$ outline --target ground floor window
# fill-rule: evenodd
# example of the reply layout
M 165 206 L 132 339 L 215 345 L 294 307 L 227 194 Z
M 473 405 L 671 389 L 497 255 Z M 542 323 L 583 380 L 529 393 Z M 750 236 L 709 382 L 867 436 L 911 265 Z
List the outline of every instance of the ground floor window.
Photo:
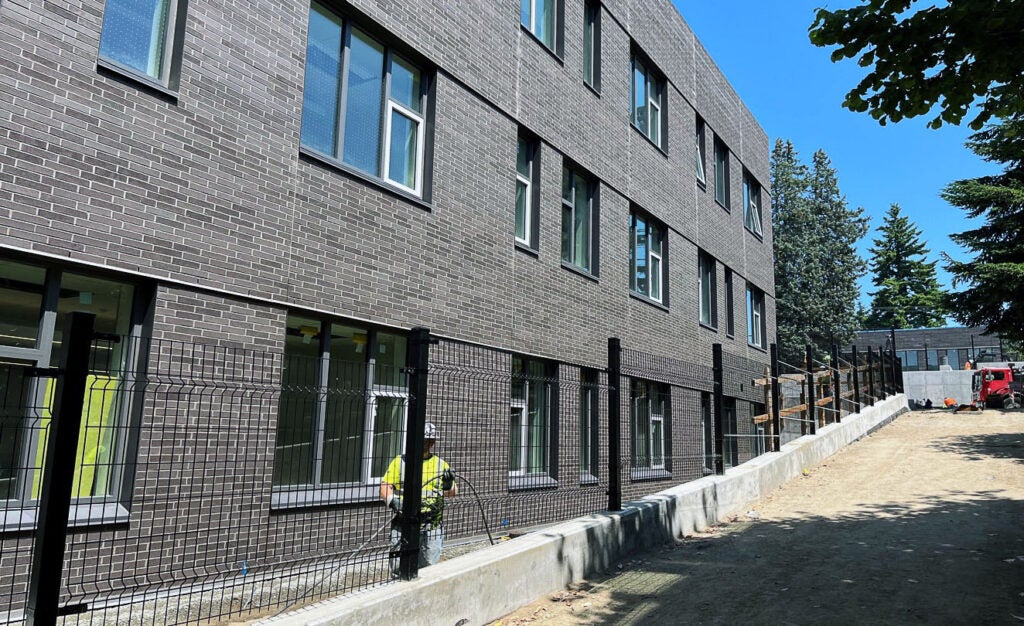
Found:
M 510 401 L 508 467 L 511 487 L 543 486 L 547 481 L 534 479 L 552 476 L 552 417 L 555 413 L 553 408 L 557 387 L 557 374 L 553 365 L 541 360 L 513 356 Z
M 668 453 L 667 435 L 670 415 L 668 398 L 669 394 L 667 386 L 647 381 L 633 379 L 630 388 L 630 407 L 632 430 L 632 467 L 641 470 L 667 470 L 666 460 Z
M 598 374 L 595 370 L 583 369 L 581 375 L 579 397 L 579 442 L 580 478 L 583 483 L 596 481 L 598 473 L 598 451 L 599 447 L 598 428 L 599 411 L 598 398 Z

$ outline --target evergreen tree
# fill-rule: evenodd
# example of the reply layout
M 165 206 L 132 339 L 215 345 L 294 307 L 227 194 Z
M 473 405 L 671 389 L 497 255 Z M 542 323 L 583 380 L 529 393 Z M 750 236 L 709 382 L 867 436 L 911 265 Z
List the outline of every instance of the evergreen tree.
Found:
M 902 213 L 898 204 L 892 204 L 884 219 L 883 225 L 878 228 L 879 237 L 873 241 L 874 245 L 870 250 L 872 257 L 870 264 L 873 285 L 880 289 L 872 293 L 871 311 L 866 321 L 866 327 L 872 329 L 938 327 L 944 324 L 944 294 L 940 288 L 935 269 L 937 261 L 925 261 L 929 251 L 920 238 L 922 232 Z
M 864 273 L 864 264 L 856 253 L 855 243 L 866 233 L 867 225 L 861 209 L 850 210 L 839 191 L 836 175 L 826 154 L 820 150 L 814 155 L 812 171 L 801 163 L 791 141 L 776 140 L 771 157 L 771 180 L 773 195 L 773 224 L 776 284 L 777 340 L 781 360 L 794 365 L 802 363 L 806 345 L 813 344 L 826 354 L 832 343 L 849 343 L 858 327 L 856 281 Z
M 814 343 L 824 350 L 829 350 L 832 343 L 845 344 L 851 342 L 858 328 L 857 303 L 859 296 L 857 281 L 865 273 L 866 265 L 856 252 L 856 244 L 868 232 L 868 222 L 862 208 L 850 209 L 839 189 L 837 175 L 827 154 L 821 149 L 813 155 L 813 166 L 809 184 L 810 204 L 818 225 L 815 250 L 820 268 L 817 273 L 822 277 L 815 291 L 815 297 L 819 300 L 818 311 L 808 331 Z
M 958 181 L 947 186 L 941 196 L 953 205 L 963 208 L 971 218 L 985 217 L 983 226 L 950 236 L 954 241 L 976 254 L 972 260 L 965 262 L 955 261 L 945 254 L 945 267 L 953 276 L 953 287 L 966 286 L 964 290 L 949 295 L 948 303 L 952 316 L 959 322 L 969 326 L 983 326 L 990 332 L 997 332 L 1005 341 L 1024 342 L 1024 116 L 1015 116 L 973 135 L 967 145 L 977 154 L 989 161 L 1003 163 L 1005 168 L 1002 174 Z

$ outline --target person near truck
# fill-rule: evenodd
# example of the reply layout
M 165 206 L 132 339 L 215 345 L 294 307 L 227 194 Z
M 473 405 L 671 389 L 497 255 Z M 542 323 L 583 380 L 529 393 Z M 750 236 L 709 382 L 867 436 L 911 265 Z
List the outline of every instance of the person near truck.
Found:
M 432 452 L 439 436 L 438 428 L 428 421 L 424 427 L 423 482 L 421 491 L 419 568 L 439 563 L 444 537 L 443 519 L 444 499 L 456 496 L 458 492 L 455 476 L 448 463 Z M 390 551 L 393 556 L 398 553 L 402 541 L 399 517 L 402 512 L 402 498 L 409 487 L 404 484 L 405 470 L 405 455 L 399 455 L 392 460 L 381 482 L 380 497 L 395 514 L 391 527 Z M 393 576 L 397 575 L 399 558 L 392 557 L 390 563 Z

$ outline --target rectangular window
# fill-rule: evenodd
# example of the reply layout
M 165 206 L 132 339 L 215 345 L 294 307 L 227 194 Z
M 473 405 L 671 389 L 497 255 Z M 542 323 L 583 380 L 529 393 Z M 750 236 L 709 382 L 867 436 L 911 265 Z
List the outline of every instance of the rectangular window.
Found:
M 538 215 L 538 203 L 539 191 L 537 183 L 539 170 L 537 157 L 538 143 L 534 140 L 519 136 L 517 146 L 515 228 L 515 241 L 536 251 L 539 232 Z
M 427 80 L 420 68 L 319 3 L 311 4 L 306 57 L 301 138 L 303 146 L 401 190 L 417 196 L 423 196 L 427 87 Z
M 747 229 L 759 237 L 763 237 L 762 228 L 761 197 L 760 190 L 760 186 L 754 178 L 748 172 L 744 171 L 743 183 L 744 203 L 744 224 Z
M 273 486 L 286 493 L 277 498 L 278 502 L 293 505 L 322 501 L 340 501 L 370 497 L 374 493 L 361 487 L 378 484 L 388 465 L 402 451 L 408 394 L 405 375 L 406 339 L 402 336 L 322 319 L 291 314 L 286 321 L 285 352 L 274 459 Z
M 585 82 L 596 90 L 600 91 L 600 76 L 601 4 L 595 0 L 586 0 L 584 10 L 584 44 L 583 48 L 584 60 L 583 69 Z
M 736 403 L 735 398 L 723 398 L 722 403 L 723 453 L 723 459 L 725 467 L 734 467 L 740 463 L 738 453 L 739 443 Z
M 117 507 L 129 490 L 123 483 L 123 470 L 128 464 L 129 423 L 134 406 L 130 394 L 141 359 L 142 313 L 140 290 L 130 284 L 64 269 L 0 259 L 0 329 L 0 467 L 0 499 L 8 511 L 35 507 L 40 492 L 47 431 L 52 415 L 56 378 L 30 376 L 29 368 L 59 367 L 65 319 L 73 310 L 95 313 L 95 331 L 119 338 L 93 341 L 71 494 L 83 512 L 71 516 L 110 521 L 122 514 Z M 7 524 L 31 527 L 34 515 L 30 512 L 26 518 L 8 514 Z
M 664 87 L 664 80 L 657 75 L 635 51 L 632 58 L 631 107 L 631 124 L 658 146 L 663 148 L 663 138 L 662 127 L 664 111 L 663 101 Z
M 104 12 L 99 54 L 101 59 L 117 67 L 166 87 L 173 87 L 171 77 L 175 54 L 176 34 L 184 17 L 185 0 L 106 0 Z
M 559 21 L 561 10 L 561 0 L 521 0 L 521 24 L 541 42 L 554 52 L 559 53 Z
M 598 418 L 599 414 L 598 395 L 598 375 L 595 370 L 583 369 L 581 373 L 579 399 L 579 445 L 580 475 L 581 483 L 596 482 L 598 473 Z
M 735 318 L 734 305 L 733 282 L 733 273 L 731 269 L 725 267 L 725 279 L 727 327 L 727 336 L 732 337 L 735 335 Z
M 746 289 L 747 309 L 747 336 L 748 344 L 762 349 L 766 348 L 765 336 L 766 332 L 764 315 L 765 311 L 764 294 L 759 289 L 748 284 Z
M 594 192 L 596 185 L 586 178 L 564 166 L 562 180 L 562 212 L 561 235 L 562 261 L 590 274 L 596 274 L 592 252 L 596 245 L 595 230 Z
M 699 272 L 700 318 L 700 323 L 711 328 L 717 328 L 717 292 L 715 260 L 705 253 L 700 252 L 698 256 Z
M 642 380 L 632 379 L 630 388 L 632 436 L 632 467 L 642 472 L 633 472 L 633 478 L 651 477 L 649 473 L 641 470 L 666 470 L 667 447 L 666 434 L 669 428 L 668 391 L 667 386 Z
M 702 185 L 706 185 L 706 173 L 705 164 L 706 160 L 705 149 L 705 128 L 703 120 L 698 116 L 696 119 L 695 144 L 695 173 L 697 181 Z
M 727 209 L 730 208 L 729 177 L 729 149 L 716 137 L 714 141 L 715 175 L 715 197 L 717 202 Z
M 551 471 L 551 426 L 552 404 L 557 390 L 555 366 L 542 361 L 515 356 L 512 359 L 509 454 L 509 466 L 510 487 L 515 488 L 547 486 Z
M 630 258 L 631 262 L 630 287 L 633 292 L 646 297 L 656 302 L 667 304 L 665 294 L 666 259 L 667 245 L 664 226 L 649 216 L 633 210 L 630 215 Z
M 701 403 L 700 408 L 701 409 L 704 470 L 705 475 L 713 473 L 715 466 L 714 462 L 715 458 L 714 439 L 714 424 L 712 414 L 712 409 L 711 394 L 702 391 L 700 399 Z

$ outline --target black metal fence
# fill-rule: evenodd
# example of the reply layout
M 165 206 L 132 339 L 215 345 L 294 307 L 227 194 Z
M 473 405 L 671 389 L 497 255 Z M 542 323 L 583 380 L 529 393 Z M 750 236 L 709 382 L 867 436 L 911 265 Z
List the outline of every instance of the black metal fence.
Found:
M 603 509 L 738 465 L 898 390 L 898 364 L 889 355 L 834 352 L 825 362 L 808 357 L 803 369 L 769 359 L 758 361 L 726 353 L 717 344 L 704 364 L 651 355 L 610 340 L 606 363 L 567 363 L 429 336 L 425 329 L 413 329 L 400 363 L 378 359 L 348 360 L 300 331 L 287 355 L 238 347 L 85 334 L 86 361 L 43 371 L 18 362 L 0 363 L 0 480 L 6 494 L 0 538 L 0 616 L 12 622 L 83 624 L 166 624 L 209 623 L 268 614 L 327 597 L 416 576 L 422 524 L 442 519 L 446 546 L 513 537 L 531 528 Z M 400 515 L 388 508 L 385 486 L 395 475 L 424 489 L 404 489 Z M 453 471 L 458 495 L 439 499 L 440 459 Z M 428 422 L 436 431 L 433 451 L 423 438 Z M 426 446 L 431 463 L 406 463 L 424 456 Z

